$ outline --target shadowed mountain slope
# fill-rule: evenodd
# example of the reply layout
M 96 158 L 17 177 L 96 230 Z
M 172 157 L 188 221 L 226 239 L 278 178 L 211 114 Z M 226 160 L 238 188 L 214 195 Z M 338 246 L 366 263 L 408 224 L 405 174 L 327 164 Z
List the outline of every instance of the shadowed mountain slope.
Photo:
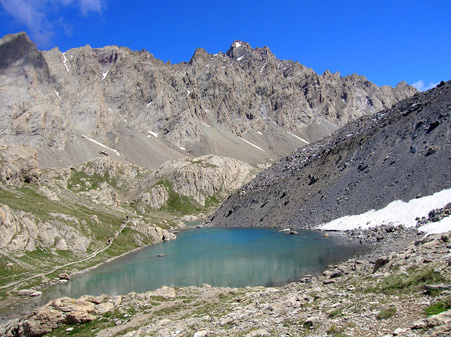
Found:
M 406 201 L 451 187 L 451 81 L 425 92 L 418 94 L 372 116 L 365 116 L 345 126 L 330 136 L 297 151 L 278 162 L 232 195 L 210 219 L 214 226 L 280 226 L 304 228 L 320 224 L 346 215 L 359 214 L 371 209 L 381 209 L 394 200 L 400 199 Z

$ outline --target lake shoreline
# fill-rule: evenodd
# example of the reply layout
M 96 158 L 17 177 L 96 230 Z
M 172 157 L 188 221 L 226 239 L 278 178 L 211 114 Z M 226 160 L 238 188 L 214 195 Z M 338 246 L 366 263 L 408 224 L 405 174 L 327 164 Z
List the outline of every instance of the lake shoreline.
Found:
M 400 328 L 417 331 L 417 321 L 424 318 L 424 309 L 436 298 L 414 289 L 405 293 L 398 291 L 393 294 L 380 294 L 377 287 L 406 270 L 414 276 L 416 270 L 421 271 L 428 268 L 447 277 L 451 274 L 447 259 L 443 260 L 448 251 L 446 246 L 450 247 L 451 233 L 434 235 L 426 237 L 419 232 L 414 236 L 391 235 L 396 239 L 400 239 L 399 244 L 391 247 L 390 254 L 385 255 L 384 250 L 377 250 L 375 256 L 386 259 L 383 264 L 378 264 L 372 255 L 377 247 L 385 246 L 391 242 L 388 236 L 385 244 L 377 243 L 369 253 L 328 267 L 322 274 L 275 287 L 265 287 L 259 286 L 239 288 L 203 286 L 175 288 L 165 287 L 144 293 L 133 293 L 117 296 L 84 296 L 81 300 L 69 299 L 74 305 L 92 301 L 103 304 L 117 301 L 114 308 L 127 311 L 129 307 L 138 308 L 139 313 L 126 317 L 120 316 L 120 323 L 100 328 L 98 336 L 106 336 L 119 334 L 123 331 L 135 331 L 130 336 L 138 336 L 141 328 L 159 335 L 170 335 L 174 331 L 182 331 L 184 337 L 195 332 L 211 331 L 226 336 L 245 335 L 256 329 L 264 335 L 301 335 L 311 332 L 313 326 L 317 333 L 325 334 L 337 330 L 344 331 L 349 335 L 368 335 L 368 331 L 386 334 Z M 40 318 L 37 310 L 35 314 L 2 325 L 13 327 Z M 396 309 L 396 314 L 381 321 L 379 317 L 384 313 L 387 307 Z M 51 308 L 52 302 L 39 310 L 43 312 Z M 412 239 L 403 249 L 408 236 Z M 196 330 L 191 332 L 190 327 L 196 325 Z M 372 306 L 376 310 L 368 311 L 368 306 Z M 83 329 L 82 323 L 74 329 Z M 105 320 L 99 319 L 96 324 L 100 324 Z M 433 329 L 433 325 L 425 325 L 429 329 Z M 95 314 L 101 318 L 103 314 Z
M 381 254 L 386 254 L 405 247 L 410 243 L 414 241 L 418 235 L 416 231 L 409 231 L 407 237 L 405 237 L 396 232 L 388 234 L 385 240 L 379 241 L 376 240 L 377 236 L 373 233 L 385 232 L 385 228 L 383 226 L 372 229 L 362 243 L 362 233 L 356 236 L 356 231 L 328 231 L 313 229 L 308 229 L 305 231 L 319 233 L 324 237 L 335 237 L 347 240 L 343 243 L 350 242 L 354 245 L 359 242 L 365 245 L 369 250 L 362 255 L 355 256 L 355 258 L 374 260 Z M 90 267 L 71 273 L 70 277 L 76 277 L 87 273 L 116 260 L 138 252 L 146 248 L 157 246 L 165 241 L 137 248 L 114 257 Z M 4 311 L 14 303 L 14 309 L 19 307 L 22 303 L 27 301 L 27 297 L 12 296 L 0 303 L 0 310 Z M 34 289 L 45 292 L 59 284 L 42 284 L 32 288 Z M 298 235 L 296 234 L 289 234 L 289 231 L 295 231 L 295 229 L 287 228 L 277 228 L 271 227 L 270 229 L 275 230 L 282 235 Z M 280 287 L 292 282 L 298 282 L 300 278 L 289 279 L 274 286 Z M 187 228 L 173 229 L 176 231 L 183 232 L 201 229 L 198 227 Z M 9 319 L 12 318 L 13 310 L 7 312 Z M 20 313 L 13 316 L 20 317 L 24 313 Z M 327 268 L 314 274 L 318 275 Z M 202 228 L 217 228 L 207 226 Z M 223 229 L 230 229 L 229 226 Z M 242 229 L 241 226 L 236 228 Z

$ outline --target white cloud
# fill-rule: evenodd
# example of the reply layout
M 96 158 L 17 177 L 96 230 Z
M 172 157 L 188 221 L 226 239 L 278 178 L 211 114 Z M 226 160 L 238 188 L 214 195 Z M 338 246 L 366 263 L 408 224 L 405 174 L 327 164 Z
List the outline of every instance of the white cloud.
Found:
M 106 0 L 0 0 L 0 3 L 4 10 L 10 15 L 19 23 L 25 25 L 28 29 L 33 39 L 41 46 L 48 46 L 55 32 L 56 27 L 61 26 L 66 33 L 70 30 L 71 26 L 65 23 L 64 17 L 60 14 L 63 8 L 74 7 L 84 15 L 91 13 L 97 14 L 101 14 L 105 8 L 105 4 Z M 55 17 L 49 17 L 47 13 L 51 14 Z
M 40 8 L 44 1 L 14 0 L 0 0 L 0 3 L 3 7 L 5 11 L 13 17 L 20 23 L 26 25 L 38 43 L 45 45 L 49 42 L 52 34 L 52 26 L 45 14 Z
M 81 0 L 79 1 L 80 9 L 84 15 L 90 12 L 99 13 L 101 13 L 104 8 L 104 4 L 102 0 Z
M 411 85 L 417 89 L 417 90 L 421 91 L 425 91 L 433 88 L 437 86 L 439 83 L 430 82 L 429 85 L 425 85 L 424 81 L 422 80 L 420 80 L 416 82 Z

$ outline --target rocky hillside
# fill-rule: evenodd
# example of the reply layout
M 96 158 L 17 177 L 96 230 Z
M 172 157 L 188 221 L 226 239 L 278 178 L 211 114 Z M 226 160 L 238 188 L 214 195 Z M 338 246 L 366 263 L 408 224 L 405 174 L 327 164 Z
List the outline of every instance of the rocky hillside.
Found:
M 94 265 L 142 246 L 176 239 L 171 230 L 184 226 L 183 219 L 196 219 L 204 217 L 218 206 L 231 193 L 241 185 L 251 180 L 261 169 L 235 159 L 215 156 L 208 156 L 164 163 L 157 171 L 115 161 L 108 157 L 100 158 L 68 168 L 42 169 L 38 166 L 36 150 L 26 146 L 0 144 L 0 253 L 2 257 L 0 264 L 0 289 L 12 289 L 23 282 L 30 284 L 51 283 L 51 279 L 63 271 L 68 273 Z M 0 299 L 5 294 L 0 290 Z
M 307 228 L 347 215 L 362 213 L 371 209 L 381 209 L 394 200 L 402 200 L 406 201 L 451 187 L 451 81 L 425 92 L 418 94 L 372 116 L 364 116 L 340 129 L 332 135 L 299 150 L 284 158 L 262 173 L 228 199 L 210 219 L 213 226 L 273 226 Z
M 375 85 L 362 76 L 333 74 L 327 71 L 320 75 L 296 62 L 277 59 L 267 47 L 253 49 L 245 42 L 235 41 L 226 53 L 208 54 L 204 49 L 197 49 L 189 62 L 176 64 L 164 63 L 145 51 L 132 51 L 127 48 L 113 46 L 97 49 L 87 46 L 62 52 L 57 49 L 40 52 L 24 33 L 4 36 L 0 41 L 0 137 L 9 143 L 29 145 L 37 149 L 40 167 L 66 167 L 91 160 L 102 152 L 121 161 L 155 169 L 164 162 L 182 157 L 215 154 L 236 158 L 253 164 L 279 158 L 308 143 L 328 134 L 357 117 L 374 113 L 414 94 L 416 90 L 402 82 L 394 88 Z

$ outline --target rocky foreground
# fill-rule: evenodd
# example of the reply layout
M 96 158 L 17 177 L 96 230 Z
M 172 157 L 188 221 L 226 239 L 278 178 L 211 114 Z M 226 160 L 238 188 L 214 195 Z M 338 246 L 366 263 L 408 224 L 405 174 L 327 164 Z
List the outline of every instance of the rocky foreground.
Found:
M 385 255 L 377 255 L 374 251 L 365 257 L 352 259 L 330 268 L 318 277 L 306 277 L 298 282 L 275 288 L 256 287 L 236 288 L 216 288 L 205 284 L 201 287 L 172 288 L 164 287 L 155 291 L 140 294 L 132 293 L 122 296 L 84 296 L 79 299 L 63 298 L 52 301 L 23 318 L 10 321 L 0 327 L 0 334 L 4 336 L 63 336 L 123 336 L 293 336 L 449 336 L 451 332 L 451 311 L 445 311 L 451 307 L 451 232 L 426 236 L 419 232 L 413 235 L 402 230 L 391 232 L 391 238 L 381 240 L 390 242 L 391 247 L 404 247 Z M 395 236 L 400 238 L 397 245 L 391 245 Z M 402 242 L 409 238 L 414 240 L 403 246 Z

